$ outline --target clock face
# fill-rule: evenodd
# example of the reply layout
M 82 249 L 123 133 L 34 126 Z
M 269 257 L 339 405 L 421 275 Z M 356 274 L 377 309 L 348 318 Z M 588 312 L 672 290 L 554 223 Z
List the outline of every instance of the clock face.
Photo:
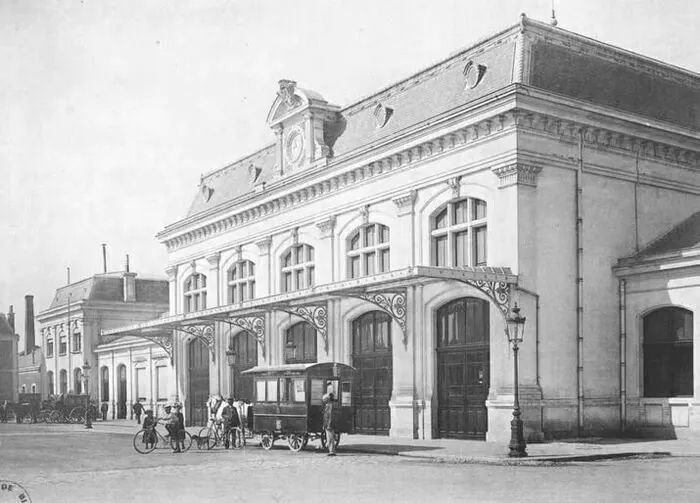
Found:
M 303 152 L 303 145 L 304 141 L 302 132 L 299 130 L 293 130 L 289 135 L 287 139 L 286 146 L 286 154 L 288 161 L 292 163 L 296 163 L 301 157 Z

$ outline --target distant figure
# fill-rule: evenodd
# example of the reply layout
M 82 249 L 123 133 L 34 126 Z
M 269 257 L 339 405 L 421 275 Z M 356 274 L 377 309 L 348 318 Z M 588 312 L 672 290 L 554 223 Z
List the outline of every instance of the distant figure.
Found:
M 143 442 L 147 449 L 154 446 L 155 442 L 156 442 L 155 425 L 156 424 L 153 415 L 153 411 L 149 409 L 145 411 L 145 415 L 143 423 L 142 428 L 145 432 L 143 436 Z
M 178 441 L 178 447 L 179 451 L 177 452 L 181 452 L 184 448 L 185 433 L 184 416 L 181 411 L 183 406 L 179 403 L 175 403 L 174 408 L 175 413 L 178 419 L 178 433 L 177 437 Z
M 7 423 L 8 404 L 8 400 L 4 400 L 4 401 L 0 407 L 0 421 L 3 423 Z
M 107 419 L 107 415 L 109 407 L 107 400 L 101 403 L 100 409 L 102 416 L 103 421 L 106 421 Z
M 137 401 L 133 406 L 132 408 L 133 412 L 136 416 L 137 424 L 141 424 L 141 413 L 142 415 L 144 409 L 142 404 L 141 403 Z
M 326 436 L 326 441 L 328 448 L 328 456 L 336 456 L 336 438 L 338 403 L 333 393 L 328 393 L 322 397 L 323 405 L 323 426 Z

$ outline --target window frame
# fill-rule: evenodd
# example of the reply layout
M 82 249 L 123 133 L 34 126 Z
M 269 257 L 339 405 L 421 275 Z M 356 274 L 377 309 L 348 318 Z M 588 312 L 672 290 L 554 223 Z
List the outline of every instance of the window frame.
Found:
M 229 304 L 235 304 L 255 299 L 256 280 L 255 280 L 256 264 L 250 260 L 243 259 L 235 262 L 227 271 L 227 284 L 228 300 Z M 246 293 L 245 298 L 241 295 L 242 291 Z
M 348 237 L 346 244 L 347 278 L 353 279 L 391 271 L 391 253 L 390 249 L 391 235 L 390 227 L 376 222 L 363 225 L 354 230 Z M 369 243 L 369 230 L 373 231 L 373 242 Z M 383 260 L 385 252 L 387 253 L 387 261 Z M 369 272 L 371 260 L 373 271 Z M 356 273 L 355 264 L 359 264 Z
M 291 246 L 280 256 L 280 289 L 283 294 L 315 287 L 315 251 L 314 247 L 306 243 L 300 243 Z
M 196 272 L 191 274 L 185 279 L 183 291 L 184 312 L 188 313 L 206 309 L 207 307 L 207 277 L 205 274 Z
M 474 197 L 466 197 L 450 201 L 438 209 L 430 219 L 430 265 L 442 267 L 486 266 L 488 262 L 488 204 L 482 199 Z M 483 257 L 479 256 L 479 242 L 476 238 L 476 234 L 482 231 L 485 233 L 483 244 Z M 465 235 L 465 243 L 461 251 L 466 254 L 466 260 L 460 260 L 458 248 L 462 241 L 458 239 L 460 235 Z M 445 264 L 441 264 L 440 256 L 442 255 L 438 243 L 444 243 Z M 466 212 L 461 212 L 461 203 L 466 204 Z M 465 215 L 460 221 L 459 215 Z
M 305 321 L 301 321 L 292 325 L 285 330 L 284 337 L 284 351 L 283 358 L 284 364 L 311 363 L 318 363 L 318 335 L 316 329 L 311 325 Z M 296 339 L 300 336 L 302 344 L 301 349 L 296 343 Z M 294 349 L 289 348 L 290 335 L 294 344 Z M 294 356 L 290 358 L 289 354 L 290 350 L 294 352 Z M 297 352 L 301 352 L 301 358 L 296 357 Z M 308 346 L 313 346 L 313 351 Z M 300 329 L 304 330 L 300 333 L 298 333 Z

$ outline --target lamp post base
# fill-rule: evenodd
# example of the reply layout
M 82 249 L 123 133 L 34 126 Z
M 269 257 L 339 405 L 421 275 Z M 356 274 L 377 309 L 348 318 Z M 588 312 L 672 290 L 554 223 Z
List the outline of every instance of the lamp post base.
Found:
M 528 456 L 526 449 L 526 444 L 523 433 L 523 422 L 519 419 L 520 414 L 519 409 L 513 412 L 514 417 L 511 423 L 511 439 L 509 445 L 508 457 L 515 457 L 519 458 Z

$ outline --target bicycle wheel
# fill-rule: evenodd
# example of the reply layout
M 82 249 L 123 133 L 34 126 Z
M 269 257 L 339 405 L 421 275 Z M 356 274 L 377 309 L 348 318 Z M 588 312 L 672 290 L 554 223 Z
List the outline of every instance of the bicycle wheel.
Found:
M 134 435 L 133 440 L 133 445 L 136 451 L 142 454 L 147 454 L 151 452 L 156 448 L 157 440 L 157 436 L 155 432 L 148 432 L 144 430 L 141 430 Z M 153 440 L 153 443 L 145 442 L 148 440 Z M 150 434 L 152 436 L 149 438 L 146 436 Z
M 192 444 L 192 440 L 193 442 L 192 436 L 188 431 L 184 430 L 183 432 L 184 436 L 181 440 L 181 447 L 183 451 L 184 452 L 188 451 Z
M 217 445 L 217 440 L 216 429 L 209 427 L 204 427 L 199 431 L 198 436 L 199 437 L 198 444 L 198 448 L 204 450 L 204 449 L 209 450 L 213 449 Z

